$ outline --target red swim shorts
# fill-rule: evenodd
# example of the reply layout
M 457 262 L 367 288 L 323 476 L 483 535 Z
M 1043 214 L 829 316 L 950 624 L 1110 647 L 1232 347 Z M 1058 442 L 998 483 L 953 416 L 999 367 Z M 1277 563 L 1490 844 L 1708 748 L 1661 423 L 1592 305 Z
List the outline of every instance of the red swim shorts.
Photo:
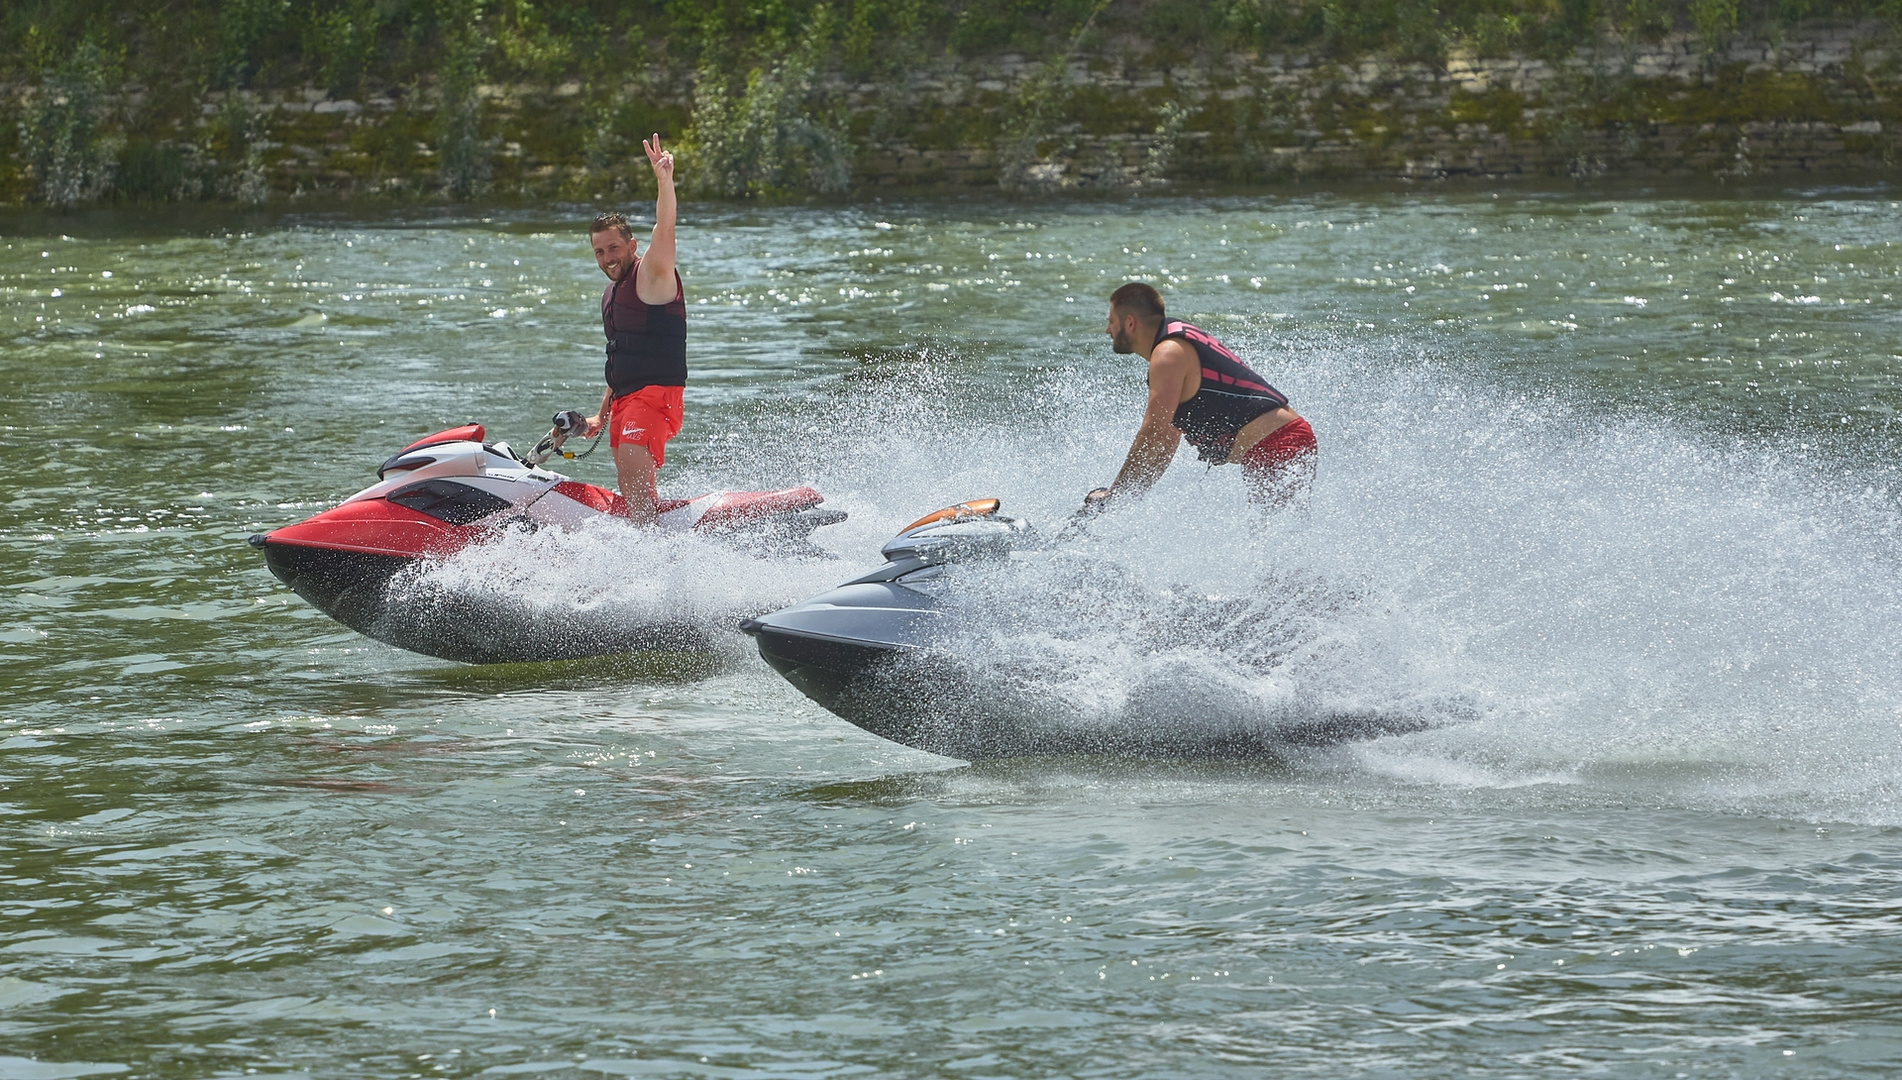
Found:
M 1283 503 L 1306 492 L 1313 482 L 1318 454 L 1318 444 L 1313 430 L 1305 419 L 1296 419 L 1272 432 L 1248 450 L 1241 459 L 1245 482 L 1252 500 L 1267 505 Z
M 610 412 L 609 431 L 611 449 L 630 444 L 647 447 L 657 468 L 664 463 L 665 443 L 681 430 L 683 419 L 683 388 L 678 386 L 649 386 L 613 399 Z

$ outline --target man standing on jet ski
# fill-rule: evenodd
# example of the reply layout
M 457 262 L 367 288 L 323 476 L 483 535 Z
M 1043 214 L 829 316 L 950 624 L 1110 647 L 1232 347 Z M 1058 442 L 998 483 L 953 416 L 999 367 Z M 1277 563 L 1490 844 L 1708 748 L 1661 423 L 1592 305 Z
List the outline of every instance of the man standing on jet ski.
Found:
M 590 237 L 597 264 L 609 280 L 601 306 L 606 343 L 606 390 L 598 413 L 586 419 L 582 435 L 593 438 L 606 424 L 628 518 L 639 524 L 653 523 L 657 509 L 656 472 L 664 462 L 664 444 L 679 431 L 683 420 L 683 390 L 686 379 L 686 311 L 683 288 L 676 267 L 676 199 L 673 181 L 674 155 L 662 149 L 658 134 L 642 142 L 658 184 L 655 224 L 647 251 L 638 256 L 629 223 L 620 213 L 605 213 L 594 218 Z
M 1145 492 L 1160 478 L 1175 455 L 1179 439 L 1185 438 L 1210 465 L 1240 463 L 1251 500 L 1262 507 L 1278 505 L 1305 491 L 1312 481 L 1318 449 L 1312 427 L 1288 406 L 1288 399 L 1209 334 L 1186 322 L 1167 319 L 1161 294 L 1145 283 L 1131 282 L 1115 290 L 1110 300 L 1108 331 L 1115 353 L 1140 355 L 1148 364 L 1148 404 L 1123 467 L 1111 488 L 1092 491 L 1085 509 L 1100 509 L 1111 501 Z

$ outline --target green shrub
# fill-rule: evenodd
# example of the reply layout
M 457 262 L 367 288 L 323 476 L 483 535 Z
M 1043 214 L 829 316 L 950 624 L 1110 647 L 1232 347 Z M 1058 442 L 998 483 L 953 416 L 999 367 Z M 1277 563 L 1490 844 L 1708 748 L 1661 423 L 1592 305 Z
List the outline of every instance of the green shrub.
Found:
M 285 27 L 291 0 L 221 0 L 219 24 L 221 31 L 220 43 L 212 78 L 217 85 L 243 86 L 277 50 L 262 48 L 272 36 Z
M 326 11 L 312 9 L 307 12 L 302 34 L 305 55 L 318 57 L 316 77 L 319 84 L 333 93 L 349 95 L 360 89 L 375 60 L 381 25 L 377 7 L 371 0 L 351 0 Z
M 1671 11 L 1665 0 L 1624 0 L 1614 17 L 1614 22 L 1621 33 L 1636 40 L 1656 42 L 1672 29 L 1673 20 Z
M 137 201 L 153 202 L 174 200 L 182 197 L 187 185 L 188 169 L 186 152 L 178 146 L 145 138 L 135 138 L 128 142 L 121 153 L 114 177 L 114 190 L 119 197 Z
M 479 87 L 483 77 L 483 59 L 489 43 L 483 28 L 481 0 L 439 0 L 440 20 L 443 31 L 443 56 L 437 79 L 438 97 L 435 128 L 436 148 L 441 176 L 447 192 L 462 198 L 479 191 L 489 176 L 488 153 L 481 136 Z
M 1723 47 L 1737 28 L 1739 19 L 1739 0 L 1691 0 L 1689 11 L 1692 23 L 1699 35 L 1706 53 L 1714 53 Z
M 726 71 L 713 62 L 703 65 L 696 75 L 693 125 L 686 135 L 683 183 L 707 192 L 732 197 L 800 192 L 829 193 L 843 191 L 849 184 L 852 149 L 842 124 L 831 114 L 819 83 L 819 64 L 833 28 L 828 9 L 820 6 L 804 37 L 778 60 L 750 67 L 739 90 L 734 88 Z
M 20 147 L 36 178 L 39 198 L 53 206 L 65 207 L 102 198 L 111 188 L 117 140 L 104 129 L 105 98 L 112 67 L 102 49 L 88 38 L 71 51 L 58 66 L 47 71 L 27 102 L 19 127 Z
M 232 91 L 227 94 L 220 112 L 215 136 L 222 152 L 215 166 L 213 190 L 220 196 L 248 205 L 261 204 L 268 198 L 269 190 L 264 166 L 265 112 L 242 92 Z

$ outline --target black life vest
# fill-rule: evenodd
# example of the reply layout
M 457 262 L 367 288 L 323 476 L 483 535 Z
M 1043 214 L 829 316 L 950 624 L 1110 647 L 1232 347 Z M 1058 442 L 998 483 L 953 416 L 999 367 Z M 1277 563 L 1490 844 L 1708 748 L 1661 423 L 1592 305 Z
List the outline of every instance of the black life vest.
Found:
M 616 397 L 650 386 L 684 386 L 686 382 L 686 308 L 679 274 L 675 272 L 676 296 L 665 305 L 649 305 L 640 299 L 634 286 L 640 263 L 638 258 L 621 281 L 609 283 L 602 298 L 602 314 L 606 344 L 605 380 Z
M 1184 321 L 1165 321 L 1158 332 L 1157 343 L 1177 338 L 1193 346 L 1200 360 L 1201 380 L 1197 393 L 1177 407 L 1172 421 L 1205 462 L 1226 463 L 1235 439 L 1242 427 L 1263 414 L 1288 405 L 1288 399 L 1209 334 Z

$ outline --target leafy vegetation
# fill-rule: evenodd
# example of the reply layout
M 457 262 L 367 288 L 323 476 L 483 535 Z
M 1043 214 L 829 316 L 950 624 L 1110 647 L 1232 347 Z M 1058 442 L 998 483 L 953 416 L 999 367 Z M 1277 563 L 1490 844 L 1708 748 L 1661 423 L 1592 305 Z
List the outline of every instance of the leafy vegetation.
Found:
M 69 206 L 96 198 L 109 189 L 118 144 L 115 136 L 101 129 L 101 107 L 114 67 L 96 42 L 84 41 L 75 50 L 44 70 L 42 80 L 25 102 L 19 125 L 20 153 L 38 175 L 43 199 L 54 206 Z
M 436 75 L 472 50 L 486 80 L 566 79 L 585 72 L 668 60 L 694 69 L 708 63 L 759 65 L 804 40 L 823 22 L 829 60 L 858 76 L 876 75 L 905 51 L 980 53 L 1015 52 L 1038 58 L 1062 52 L 1092 15 L 1100 38 L 1128 36 L 1187 52 L 1247 49 L 1353 57 L 1373 52 L 1430 58 L 1457 46 L 1486 54 L 1568 52 L 1604 30 L 1642 39 L 1685 28 L 1713 41 L 1744 27 L 1790 25 L 1815 18 L 1892 19 L 1902 16 L 1902 0 L 1113 0 L 728 0 L 196 0 L 133 6 L 112 0 L 12 0 L 0 13 L 0 80 L 36 83 L 80 42 L 124 58 L 123 77 L 144 85 L 185 79 L 210 89 L 320 86 L 347 94 L 369 83 L 393 86 Z
M 855 140 L 912 136 L 936 121 L 898 101 L 904 77 L 934 56 L 1019 54 L 1039 71 L 1005 102 L 996 130 L 1005 180 L 1028 186 L 1057 115 L 1065 59 L 1081 51 L 1103 55 L 1139 42 L 1167 57 L 1210 57 L 1241 51 L 1350 60 L 1370 55 L 1441 64 L 1450 54 L 1563 56 L 1603 38 L 1653 41 L 1671 32 L 1690 33 L 1712 54 L 1738 33 L 1779 29 L 1810 19 L 1902 19 L 1902 0 L 765 0 L 183 0 L 133 6 L 115 0 L 12 0 L 0 8 L 0 82 L 9 87 L 10 174 L 0 169 L 0 185 L 59 206 L 103 198 L 262 198 L 261 148 L 272 136 L 246 96 L 318 88 L 342 99 L 381 95 L 418 104 L 416 117 L 391 115 L 385 136 L 362 135 L 363 155 L 388 171 L 432 162 L 441 188 L 458 196 L 483 190 L 504 147 L 485 119 L 486 87 L 579 85 L 582 95 L 560 128 L 540 135 L 573 143 L 573 158 L 595 167 L 632 156 L 636 125 L 672 121 L 698 166 L 682 174 L 710 193 L 732 196 L 841 189 L 848 184 Z M 877 87 L 890 99 L 854 128 L 839 107 L 836 78 Z M 1160 106 L 1133 124 L 1166 139 L 1137 171 L 1159 173 L 1185 116 Z
M 704 62 L 695 76 L 694 122 L 688 146 L 705 188 L 722 196 L 741 196 L 795 189 L 836 194 L 849 184 L 851 146 L 842 124 L 818 84 L 819 67 L 832 36 L 830 10 L 821 6 L 801 37 L 777 59 L 751 68 L 739 83 L 715 62 Z

